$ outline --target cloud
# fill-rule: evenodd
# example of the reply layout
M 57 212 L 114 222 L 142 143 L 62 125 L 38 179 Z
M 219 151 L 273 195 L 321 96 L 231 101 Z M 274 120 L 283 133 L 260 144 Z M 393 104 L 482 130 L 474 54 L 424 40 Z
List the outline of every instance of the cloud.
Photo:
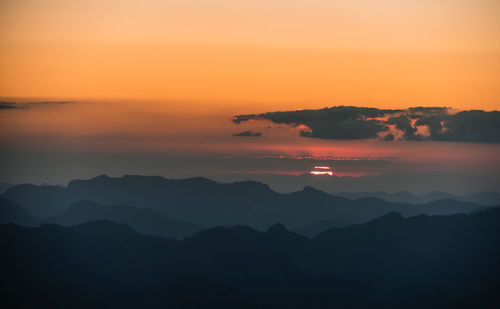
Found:
M 233 117 L 232 121 L 237 124 L 241 123 L 242 122 L 249 121 L 255 119 L 257 119 L 257 115 L 255 114 L 252 114 L 248 115 L 238 115 Z
M 0 110 L 3 109 L 16 109 L 23 108 L 18 105 L 18 104 L 11 102 L 0 102 Z
M 37 106 L 46 105 L 58 105 L 75 103 L 77 102 L 71 101 L 50 101 L 28 102 L 9 102 L 4 101 L 0 102 L 0 110 L 3 109 L 25 109 Z
M 413 107 L 405 110 L 369 108 L 348 106 L 339 106 L 315 110 L 306 110 L 271 112 L 259 114 L 237 115 L 231 120 L 236 124 L 253 120 L 267 120 L 277 124 L 285 124 L 295 127 L 305 127 L 299 132 L 302 137 L 342 140 L 354 140 L 376 138 L 386 141 L 401 140 L 423 141 L 427 140 L 436 141 L 475 142 L 496 143 L 500 142 L 500 112 L 496 111 L 489 112 L 480 110 L 463 111 L 455 113 L 448 107 Z
M 393 141 L 395 138 L 393 134 L 389 133 L 390 134 L 385 135 L 383 139 L 385 141 Z
M 500 112 L 496 111 L 488 112 L 480 110 L 473 110 L 469 111 L 463 111 L 455 114 L 435 115 L 419 118 L 415 126 L 427 126 L 429 130 L 429 137 L 431 140 L 442 141 L 481 142 L 492 143 L 496 143 L 500 142 Z
M 375 138 L 378 133 L 389 130 L 389 128 L 376 118 L 385 116 L 387 114 L 394 114 L 401 111 L 395 110 L 384 110 L 373 108 L 365 108 L 342 106 L 327 108 L 316 110 L 307 110 L 276 112 L 272 112 L 261 114 L 238 115 L 233 118 L 233 122 L 237 124 L 245 121 L 254 120 L 269 120 L 278 124 L 287 124 L 295 126 L 304 125 L 309 129 L 301 130 L 301 136 L 308 137 L 330 139 L 340 139 L 345 140 Z
M 239 133 L 233 134 L 233 136 L 246 137 L 258 137 L 262 136 L 262 134 L 261 132 L 245 131 L 244 131 Z

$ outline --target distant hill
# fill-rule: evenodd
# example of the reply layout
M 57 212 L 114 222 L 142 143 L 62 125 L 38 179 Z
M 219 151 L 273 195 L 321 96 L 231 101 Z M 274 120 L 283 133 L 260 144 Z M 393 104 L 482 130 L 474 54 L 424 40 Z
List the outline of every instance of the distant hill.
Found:
M 0 183 L 0 194 L 2 194 L 9 188 L 13 186 L 14 186 L 14 184 L 8 183 L 2 182 L 4 183 Z
M 125 225 L 100 220 L 69 227 L 63 227 L 52 224 L 31 228 L 10 224 L 0 226 L 0 271 L 2 275 L 0 294 L 4 302 L 16 307 L 108 307 L 133 308 L 140 307 L 199 308 L 367 308 L 440 308 L 444 306 L 456 308 L 496 308 L 500 303 L 498 280 L 500 273 L 500 207 L 467 215 L 433 216 L 420 215 L 406 218 L 396 213 L 390 213 L 366 223 L 331 229 L 312 239 L 297 235 L 278 223 L 263 233 L 246 226 L 218 227 L 200 231 L 181 241 L 141 235 Z
M 326 219 L 324 220 L 320 220 L 307 225 L 300 228 L 295 229 L 294 232 L 311 238 L 315 237 L 321 233 L 332 228 L 337 227 L 344 227 L 355 224 L 353 222 L 342 219 Z
M 13 223 L 23 226 L 38 226 L 42 224 L 55 223 L 64 226 L 68 226 L 75 225 L 97 220 L 107 220 L 115 223 L 127 225 L 142 234 L 149 235 L 155 235 L 170 238 L 180 238 L 188 236 L 203 228 L 201 225 L 171 219 L 154 211 L 147 209 L 139 209 L 129 206 L 124 205 L 104 206 L 89 200 L 82 200 L 71 204 L 69 208 L 61 214 L 56 216 L 45 219 L 41 219 L 30 215 L 22 206 L 6 199 L 0 197 L 0 224 Z
M 405 172 L 390 172 L 378 175 L 369 175 L 357 177 L 319 176 L 313 175 L 306 173 L 299 175 L 267 174 L 226 174 L 214 176 L 217 181 L 229 183 L 234 181 L 251 180 L 265 183 L 269 185 L 272 189 L 282 193 L 288 193 L 299 190 L 306 186 L 310 186 L 329 193 L 344 192 L 366 192 L 379 191 L 391 193 L 405 191 L 417 195 L 422 195 L 434 191 L 445 192 L 457 196 L 470 195 L 479 192 L 500 192 L 500 176 L 493 174 L 488 177 L 466 174 L 442 172 L 432 172 L 413 173 Z
M 331 193 L 334 195 L 352 199 L 368 198 L 371 197 L 382 199 L 386 201 L 398 203 L 420 204 L 432 202 L 437 200 L 448 199 L 452 199 L 458 201 L 467 202 L 485 205 L 500 205 L 500 193 L 494 192 L 482 192 L 470 195 L 463 196 L 453 195 L 445 192 L 435 191 L 420 195 L 416 195 L 405 191 L 401 191 L 396 193 L 388 193 L 381 191 L 371 191 L 367 192 L 345 192 Z
M 195 223 L 205 226 L 230 225 L 247 225 L 262 230 L 277 222 L 281 222 L 287 227 L 295 229 L 325 218 L 337 218 L 358 223 L 363 222 L 393 211 L 397 211 L 405 216 L 420 214 L 440 214 L 467 213 L 483 206 L 477 204 L 448 200 L 440 203 L 416 205 L 389 202 L 374 198 L 368 198 L 353 200 L 328 194 L 307 186 L 303 190 L 287 194 L 277 193 L 264 184 L 252 181 L 237 182 L 229 184 L 222 184 L 203 178 L 195 178 L 175 180 L 148 176 L 126 176 L 115 178 L 100 176 L 92 179 L 71 181 L 66 188 L 51 186 L 17 185 L 7 190 L 2 196 L 21 205 L 33 215 L 44 218 L 60 214 L 68 208 L 71 203 L 84 199 L 91 200 L 103 205 L 129 205 L 136 208 L 153 210 L 172 219 Z
M 108 220 L 112 222 L 126 224 L 141 234 L 158 235 L 158 236 L 179 238 L 190 235 L 203 228 L 197 224 L 173 220 L 154 211 L 149 209 L 138 209 L 130 206 L 124 205 L 104 206 L 95 202 L 87 200 L 82 200 L 72 204 L 63 214 L 46 219 L 45 222 L 50 223 L 56 223 L 65 226 L 74 225 L 97 220 Z
M 8 189 L 0 196 L 2 197 L 15 202 L 23 206 L 31 214 L 38 217 L 43 218 L 54 215 L 56 215 L 67 209 L 70 203 L 81 199 L 74 200 L 71 194 L 66 188 L 53 185 L 45 185 L 21 184 Z
M 6 199 L 0 197 L 0 224 L 14 223 L 23 226 L 37 226 L 44 222 L 40 219 L 30 215 L 23 207 L 16 203 Z
M 500 205 L 500 193 L 494 192 L 482 192 L 478 193 L 464 196 L 460 199 L 458 200 L 461 200 L 475 203 L 480 204 L 493 206 Z

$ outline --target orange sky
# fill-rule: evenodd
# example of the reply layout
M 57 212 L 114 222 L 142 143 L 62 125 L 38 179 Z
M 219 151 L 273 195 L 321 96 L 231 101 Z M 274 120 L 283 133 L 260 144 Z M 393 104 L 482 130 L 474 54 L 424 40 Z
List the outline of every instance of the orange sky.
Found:
M 460 109 L 500 110 L 500 0 L 358 0 L 354 1 L 302 0 L 1 0 L 0 5 L 0 101 L 30 102 L 53 100 L 75 100 L 76 104 L 31 106 L 27 109 L 0 110 L 0 167 L 16 179 L 23 168 L 28 181 L 38 165 L 61 170 L 59 156 L 92 153 L 76 165 L 83 169 L 96 168 L 93 155 L 129 153 L 130 157 L 119 170 L 127 173 L 127 167 L 140 174 L 143 167 L 134 169 L 135 154 L 159 155 L 240 156 L 246 157 L 281 154 L 341 157 L 388 158 L 394 162 L 403 162 L 409 170 L 442 168 L 457 171 L 496 173 L 499 169 L 498 145 L 433 142 L 397 142 L 320 140 L 300 137 L 297 128 L 281 127 L 264 122 L 235 125 L 229 121 L 233 115 L 281 110 L 310 109 L 341 105 L 387 108 L 405 108 L 415 106 L 445 106 Z M 231 135 L 249 129 L 264 132 L 260 138 L 240 138 Z M 352 175 L 387 172 L 377 166 L 377 170 L 351 170 Z M 78 176 L 68 170 L 65 180 Z M 49 158 L 47 162 L 38 160 L 41 153 Z M 39 179 L 44 179 L 46 172 L 39 172 Z
M 65 104 L 49 104 L 37 103 L 24 109 L 0 110 L 0 141 L 2 158 L 0 168 L 11 171 L 15 165 L 20 170 L 28 169 L 34 174 L 41 154 L 51 157 L 55 171 L 62 162 L 59 157 L 70 157 L 80 154 L 94 159 L 86 159 L 78 166 L 95 169 L 96 157 L 130 156 L 121 173 L 137 172 L 138 159 L 146 157 L 155 158 L 158 170 L 170 160 L 184 157 L 193 159 L 184 163 L 185 175 L 196 176 L 200 171 L 199 162 L 209 162 L 211 158 L 256 158 L 281 155 L 293 158 L 309 156 L 319 159 L 348 159 L 389 160 L 393 165 L 355 167 L 351 170 L 334 169 L 340 175 L 358 175 L 387 172 L 394 169 L 420 172 L 437 170 L 454 172 L 487 174 L 498 173 L 500 161 L 498 154 L 500 145 L 493 143 L 468 143 L 413 141 L 381 142 L 375 139 L 367 140 L 329 140 L 299 137 L 300 127 L 275 124 L 268 121 L 251 121 L 236 125 L 230 121 L 232 113 L 223 109 L 208 110 L 198 108 L 196 104 L 178 104 L 176 110 L 158 109 L 159 102 L 135 101 L 82 101 Z M 253 130 L 264 133 L 261 137 L 237 137 L 232 135 L 246 130 Z M 264 172 L 257 162 L 238 167 L 256 173 Z M 222 172 L 205 165 L 203 172 L 209 174 Z M 289 171 L 297 174 L 305 171 L 300 168 Z M 24 154 L 30 154 L 28 161 L 23 161 Z M 70 175 L 65 179 L 70 179 L 75 175 Z M 197 167 L 192 170 L 193 162 Z
M 19 97 L 162 99 L 194 101 L 204 104 L 230 106 L 251 103 L 258 111 L 286 108 L 310 108 L 346 104 L 381 107 L 434 106 L 450 106 L 462 109 L 479 108 L 492 110 L 500 108 L 500 3 L 494 0 L 436 0 L 432 1 L 388 0 L 333 1 L 321 0 L 302 1 L 294 0 L 239 1 L 217 0 L 124 1 L 120 0 L 5 0 L 0 3 L 0 97 Z M 161 108 L 172 108 L 166 102 Z

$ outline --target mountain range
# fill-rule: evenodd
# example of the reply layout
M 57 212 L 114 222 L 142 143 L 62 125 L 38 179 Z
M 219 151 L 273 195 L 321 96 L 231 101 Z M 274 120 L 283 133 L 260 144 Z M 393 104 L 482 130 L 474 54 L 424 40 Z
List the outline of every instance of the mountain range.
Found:
M 282 224 L 275 224 L 263 233 L 247 226 L 219 227 L 201 230 L 182 240 L 176 240 L 139 234 L 128 226 L 101 220 L 67 227 L 47 223 L 39 227 L 26 227 L 10 224 L 0 225 L 0 270 L 2 274 L 0 298 L 15 307 L 44 307 L 197 308 L 323 308 L 327 307 L 352 308 L 443 308 L 497 308 L 500 303 L 499 283 L 500 267 L 500 208 L 493 208 L 468 215 L 431 216 L 421 215 L 405 218 L 397 213 L 390 213 L 366 223 L 330 229 L 311 239 L 287 230 Z
M 463 196 L 455 195 L 440 191 L 434 191 L 419 195 L 404 191 L 389 193 L 381 191 L 369 191 L 365 192 L 341 192 L 331 193 L 334 195 L 351 199 L 372 198 L 379 198 L 389 202 L 402 203 L 419 204 L 432 202 L 437 200 L 448 199 L 452 199 L 458 201 L 467 202 L 485 205 L 500 205 L 500 194 L 496 192 L 481 192 Z
M 421 204 L 394 203 L 375 198 L 363 198 L 355 200 L 331 195 L 310 187 L 287 194 L 277 193 L 265 184 L 252 181 L 237 182 L 228 184 L 220 183 L 204 178 L 195 178 L 175 180 L 154 176 L 126 176 L 115 178 L 101 176 L 87 180 L 73 180 L 66 187 L 52 186 L 38 186 L 29 184 L 17 185 L 8 189 L 1 197 L 16 203 L 23 207 L 31 215 L 45 220 L 51 217 L 57 216 L 67 211 L 71 204 L 83 200 L 91 201 L 106 206 L 122 205 L 123 211 L 131 211 L 126 205 L 139 209 L 152 211 L 176 221 L 189 222 L 206 227 L 215 226 L 247 225 L 262 231 L 277 222 L 281 222 L 288 228 L 297 229 L 320 220 L 343 220 L 355 223 L 364 222 L 394 211 L 406 216 L 421 214 L 433 215 L 440 214 L 468 213 L 485 206 L 478 204 L 447 199 Z M 96 218 L 88 213 L 88 218 Z M 102 215 L 102 219 L 110 218 Z
M 71 204 L 68 209 L 59 215 L 43 219 L 31 216 L 21 205 L 0 197 L 0 224 L 13 223 L 23 226 L 37 226 L 44 224 L 53 223 L 64 226 L 68 226 L 75 225 L 97 220 L 108 220 L 115 223 L 121 224 L 125 224 L 142 234 L 149 235 L 155 235 L 170 238 L 181 238 L 190 235 L 203 228 L 201 225 L 171 219 L 159 213 L 149 209 L 140 209 L 125 205 L 104 206 L 95 202 L 87 200 L 82 200 Z
M 405 191 L 415 195 L 424 195 L 430 192 L 437 191 L 446 192 L 454 196 L 458 196 L 471 195 L 480 192 L 500 192 L 500 179 L 498 173 L 493 173 L 489 176 L 442 172 L 437 171 L 416 173 L 404 172 L 390 172 L 378 175 L 368 175 L 356 177 L 346 176 L 336 176 L 334 170 L 334 176 L 319 176 L 306 173 L 299 175 L 273 174 L 251 174 L 247 173 L 237 174 L 225 174 L 212 176 L 214 179 L 221 182 L 231 182 L 249 180 L 261 182 L 268 184 L 272 189 L 282 193 L 287 193 L 299 190 L 306 186 L 310 186 L 329 193 L 334 194 L 338 192 L 364 192 L 381 191 L 390 193 L 405 192 Z
M 0 194 L 2 194 L 9 188 L 14 186 L 15 185 L 10 183 L 4 182 L 0 182 Z

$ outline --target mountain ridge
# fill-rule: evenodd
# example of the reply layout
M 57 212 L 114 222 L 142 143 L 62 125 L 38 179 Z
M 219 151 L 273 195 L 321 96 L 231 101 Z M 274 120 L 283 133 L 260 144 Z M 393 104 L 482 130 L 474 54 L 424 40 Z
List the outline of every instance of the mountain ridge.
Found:
M 128 175 L 117 178 L 101 176 L 87 180 L 74 180 L 65 188 L 48 186 L 21 185 L 12 187 L 1 196 L 20 204 L 37 217 L 46 218 L 62 213 L 73 202 L 84 199 L 92 200 L 103 205 L 127 205 L 141 209 L 150 209 L 175 220 L 190 222 L 205 226 L 229 225 L 242 224 L 262 230 L 277 222 L 281 222 L 291 229 L 295 229 L 325 218 L 337 218 L 358 223 L 366 221 L 392 211 L 400 212 L 405 216 L 415 215 L 420 213 L 437 214 L 466 213 L 483 206 L 481 205 L 450 200 L 433 204 L 415 205 L 389 202 L 375 198 L 355 200 L 334 196 L 311 187 L 305 187 L 300 191 L 284 194 L 273 191 L 268 185 L 253 181 L 236 182 L 229 184 L 215 182 L 205 178 L 193 178 L 177 180 L 154 176 L 136 176 Z
M 494 307 L 500 303 L 497 284 L 500 273 L 500 249 L 497 245 L 500 240 L 500 207 L 467 215 L 405 217 L 391 213 L 366 223 L 328 230 L 320 236 L 310 239 L 289 231 L 279 224 L 262 233 L 245 226 L 220 227 L 204 230 L 182 240 L 175 240 L 139 234 L 126 225 L 100 220 L 69 227 L 47 224 L 37 227 L 23 227 L 12 224 L 0 225 L 0 244 L 4 250 L 0 258 L 0 270 L 3 275 L 0 294 L 6 302 L 26 307 L 36 302 L 38 306 L 51 307 L 56 303 L 64 307 L 87 306 L 93 303 L 103 308 L 113 304 L 131 308 L 146 304 L 150 307 L 179 307 L 189 299 L 205 298 L 203 291 L 214 291 L 210 299 L 206 299 L 205 306 L 223 308 L 289 308 L 346 306 L 350 308 L 362 307 L 417 308 L 424 306 L 440 308 L 445 304 L 461 308 L 474 306 Z M 181 286 L 186 290 L 171 289 L 175 286 Z

